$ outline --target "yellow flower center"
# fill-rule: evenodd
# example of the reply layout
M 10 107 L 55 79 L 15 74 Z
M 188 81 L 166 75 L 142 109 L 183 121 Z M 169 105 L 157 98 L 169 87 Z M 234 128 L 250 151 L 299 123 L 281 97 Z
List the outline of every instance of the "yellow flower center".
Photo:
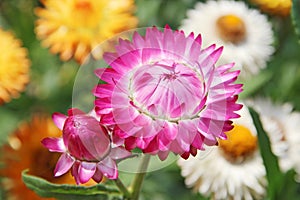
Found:
M 78 28 L 90 28 L 94 29 L 98 27 L 99 23 L 101 20 L 101 15 L 102 11 L 100 10 L 95 11 L 95 5 L 89 0 L 78 0 L 74 2 L 73 8 L 71 11 L 73 16 L 74 17 L 70 18 L 71 27 Z M 105 5 L 102 5 L 97 8 L 101 8 Z
M 219 146 L 222 151 L 223 152 L 226 159 L 233 162 L 242 161 L 246 159 L 252 155 L 255 151 L 257 148 L 257 137 L 253 135 L 249 129 L 241 125 L 235 125 L 233 129 L 230 131 L 226 133 L 226 134 L 228 138 L 227 140 L 219 140 Z
M 246 33 L 246 28 L 244 23 L 242 19 L 237 16 L 229 14 L 230 15 L 225 15 L 219 18 L 218 19 L 216 23 L 218 33 L 222 39 L 223 40 L 227 42 L 231 42 L 232 43 L 237 44 L 241 42 L 245 39 Z
M 91 3 L 85 0 L 79 0 L 81 1 L 77 1 L 75 4 L 75 8 L 80 11 L 85 12 L 89 12 L 93 10 Z

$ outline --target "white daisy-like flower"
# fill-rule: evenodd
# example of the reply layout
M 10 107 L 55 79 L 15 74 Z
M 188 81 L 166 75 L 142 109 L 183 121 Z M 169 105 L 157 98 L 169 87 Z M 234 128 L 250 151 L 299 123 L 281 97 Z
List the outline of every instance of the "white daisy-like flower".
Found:
M 197 34 L 201 33 L 204 42 L 208 44 L 213 43 L 224 46 L 224 52 L 219 60 L 219 64 L 228 63 L 228 61 L 235 60 L 236 64 L 236 69 L 241 69 L 241 74 L 242 78 L 246 79 L 250 76 L 258 73 L 261 69 L 265 67 L 267 62 L 274 51 L 273 42 L 273 36 L 272 27 L 265 16 L 257 10 L 248 8 L 244 2 L 223 0 L 219 1 L 209 1 L 205 3 L 197 3 L 194 9 L 187 11 L 187 18 L 183 20 L 180 28 L 188 32 L 193 32 Z
M 234 120 L 234 129 L 227 133 L 228 140 L 219 140 L 219 146 L 211 147 L 207 147 L 205 156 L 203 156 L 202 152 L 198 152 L 197 157 L 191 157 L 187 160 L 181 159 L 178 160 L 178 164 L 181 168 L 181 173 L 184 178 L 185 176 L 185 184 L 189 187 L 193 187 L 194 190 L 207 197 L 217 200 L 233 199 L 234 200 L 243 200 L 262 199 L 265 194 L 266 190 L 265 190 L 267 182 L 265 176 L 266 174 L 262 159 L 259 152 L 257 141 L 257 133 L 246 105 L 239 112 L 241 118 Z
M 294 167 L 300 178 L 300 133 L 299 129 L 300 125 L 300 112 L 293 112 L 293 105 L 286 103 L 282 105 L 272 103 L 269 99 L 258 98 L 251 101 L 247 102 L 247 104 L 252 106 L 260 115 L 261 120 L 263 127 L 267 133 L 270 139 L 271 144 L 273 153 L 279 158 L 279 164 L 282 171 L 287 171 Z

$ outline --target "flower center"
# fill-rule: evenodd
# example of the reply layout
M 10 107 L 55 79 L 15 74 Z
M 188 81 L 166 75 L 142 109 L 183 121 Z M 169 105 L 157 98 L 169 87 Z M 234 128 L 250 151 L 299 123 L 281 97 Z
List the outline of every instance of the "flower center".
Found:
M 141 113 L 143 113 L 155 119 L 161 119 L 176 122 L 182 119 L 189 119 L 194 116 L 195 117 L 200 111 L 199 105 L 204 95 L 204 87 L 201 75 L 194 69 L 186 64 L 179 63 L 169 60 L 163 60 L 139 67 L 133 74 L 130 80 L 131 82 L 129 86 L 130 95 L 129 95 L 133 103 Z
M 72 15 L 70 22 L 71 27 L 79 29 L 78 31 L 84 31 L 84 28 L 93 29 L 97 28 L 98 25 L 101 20 L 101 15 L 102 11 L 97 10 L 97 11 L 94 9 L 95 7 L 92 3 L 91 1 L 83 0 L 77 0 L 74 4 L 70 14 Z
M 222 151 L 224 154 L 225 158 L 232 162 L 237 162 L 246 160 L 249 157 L 254 153 L 257 148 L 257 137 L 253 135 L 249 129 L 241 125 L 235 125 L 233 129 L 230 131 L 226 133 L 226 134 L 228 138 L 227 140 L 219 140 L 219 146 Z
M 75 6 L 76 10 L 83 12 L 91 12 L 93 10 L 92 6 L 90 2 L 85 0 L 80 0 L 76 2 L 74 8 Z
M 221 38 L 226 42 L 230 42 L 236 44 L 240 43 L 243 41 L 244 41 L 246 34 L 246 27 L 242 19 L 234 15 L 228 14 L 230 15 L 225 15 L 219 18 L 218 19 L 216 23 L 217 27 L 217 30 Z
M 166 73 L 162 75 L 164 81 L 165 80 L 170 80 L 171 81 L 177 79 L 175 78 L 179 78 L 178 77 L 179 72 L 169 72 L 171 73 Z

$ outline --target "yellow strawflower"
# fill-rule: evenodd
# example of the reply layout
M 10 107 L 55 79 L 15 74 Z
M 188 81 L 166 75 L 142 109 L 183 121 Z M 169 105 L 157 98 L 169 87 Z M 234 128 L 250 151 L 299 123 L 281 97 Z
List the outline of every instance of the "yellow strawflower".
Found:
M 83 63 L 85 58 L 91 53 L 93 58 L 100 58 L 102 55 L 103 49 L 91 52 L 97 46 L 104 41 L 119 33 L 137 27 L 137 18 L 132 15 L 134 8 L 134 0 L 48 0 L 41 0 L 44 6 L 36 9 L 36 14 L 38 18 L 36 22 L 36 35 L 42 40 L 42 44 L 46 47 L 50 47 L 50 51 L 55 54 L 59 52 L 61 60 L 66 61 L 73 57 L 78 63 Z
M 264 12 L 274 15 L 286 16 L 290 14 L 290 13 L 292 2 L 291 0 L 252 0 L 250 1 L 257 5 L 258 5 L 260 9 Z
M 28 58 L 27 59 L 28 54 L 27 49 L 22 47 L 22 42 L 18 39 L 16 39 L 12 33 L 4 30 L 0 28 L 0 88 L 0 105 L 8 102 L 13 98 L 17 98 L 24 89 L 26 85 L 29 81 L 29 70 L 30 62 Z

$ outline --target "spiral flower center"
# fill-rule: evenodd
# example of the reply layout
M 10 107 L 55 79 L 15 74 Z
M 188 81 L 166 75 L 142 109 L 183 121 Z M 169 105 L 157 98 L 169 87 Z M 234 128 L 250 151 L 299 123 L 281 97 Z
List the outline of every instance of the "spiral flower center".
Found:
M 196 69 L 194 69 L 187 64 L 179 63 L 169 60 L 160 61 L 145 65 L 138 68 L 133 74 L 131 78 L 131 82 L 129 87 L 130 93 L 130 97 L 135 105 L 141 113 L 143 113 L 155 119 L 161 119 L 175 122 L 181 119 L 192 118 L 198 114 L 201 108 L 198 108 L 201 101 L 204 95 L 204 86 L 203 79 Z
M 217 30 L 221 38 L 226 42 L 230 42 L 236 44 L 240 43 L 245 40 L 246 34 L 246 27 L 242 19 L 237 16 L 229 14 L 230 15 L 225 15 L 217 19 L 216 26 L 217 26 Z
M 229 160 L 229 161 L 236 162 L 245 160 L 253 154 L 257 148 L 257 137 L 253 135 L 249 129 L 241 125 L 235 125 L 233 129 L 230 131 L 226 133 L 226 134 L 228 138 L 227 140 L 219 140 L 219 146 L 222 151 L 224 154 L 225 158 Z

